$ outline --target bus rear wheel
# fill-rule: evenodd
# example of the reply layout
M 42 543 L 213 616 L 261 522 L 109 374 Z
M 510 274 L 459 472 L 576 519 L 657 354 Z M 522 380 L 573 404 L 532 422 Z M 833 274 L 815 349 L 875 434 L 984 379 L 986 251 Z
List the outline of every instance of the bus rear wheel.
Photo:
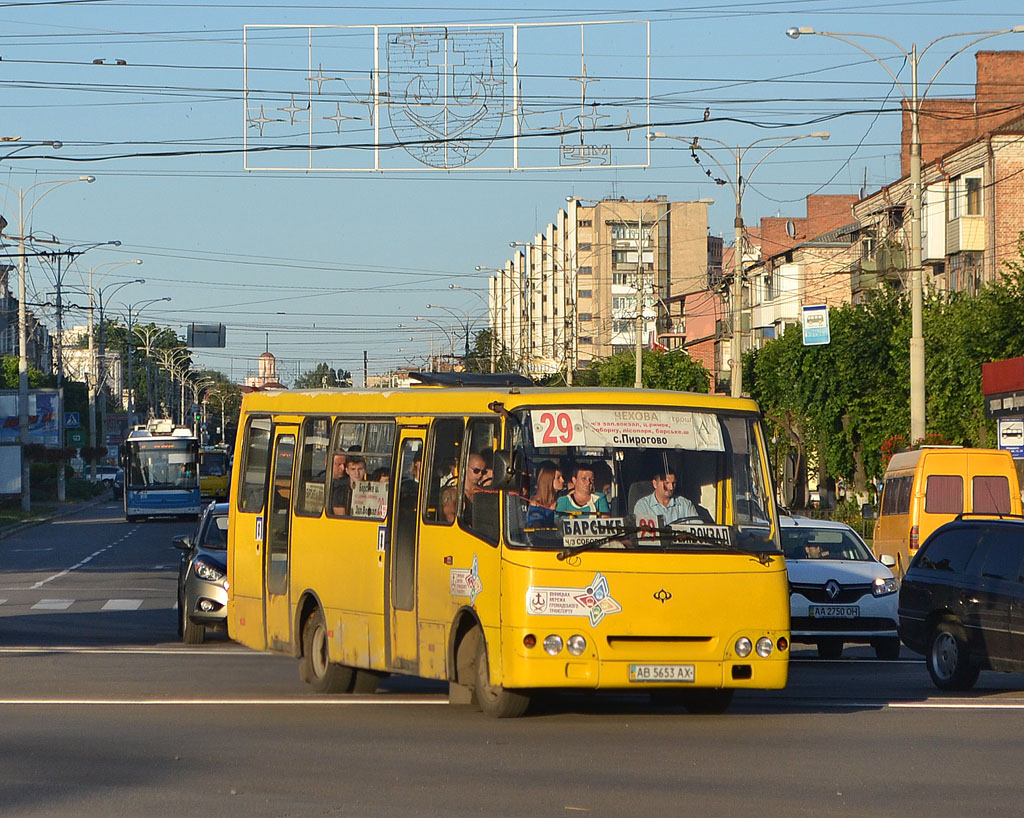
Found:
M 482 634 L 480 634 L 475 655 L 475 690 L 477 700 L 484 714 L 496 718 L 514 718 L 524 714 L 530 703 L 530 696 L 522 691 L 507 690 L 500 685 L 490 684 L 486 644 Z
M 309 616 L 304 625 L 302 633 L 303 653 L 300 662 L 300 678 L 310 684 L 314 691 L 321 693 L 345 693 L 351 690 L 354 682 L 355 672 L 351 667 L 329 662 L 329 639 L 326 626 L 322 612 L 318 609 Z

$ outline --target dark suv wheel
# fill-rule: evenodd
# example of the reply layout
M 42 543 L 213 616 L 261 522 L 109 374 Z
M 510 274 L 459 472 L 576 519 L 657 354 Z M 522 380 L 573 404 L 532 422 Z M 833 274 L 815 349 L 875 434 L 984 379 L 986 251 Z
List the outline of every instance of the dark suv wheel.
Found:
M 979 676 L 979 668 L 969 663 L 967 643 L 960 628 L 953 623 L 944 621 L 938 624 L 932 634 L 926 660 L 929 673 L 935 685 L 941 690 L 956 691 L 963 691 L 972 688 Z

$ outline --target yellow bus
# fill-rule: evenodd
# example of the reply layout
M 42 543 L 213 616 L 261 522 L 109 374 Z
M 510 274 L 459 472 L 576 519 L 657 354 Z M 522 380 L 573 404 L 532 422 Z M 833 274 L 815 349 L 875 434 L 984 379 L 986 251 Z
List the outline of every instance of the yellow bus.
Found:
M 477 703 L 489 716 L 520 716 L 536 692 L 558 690 L 647 691 L 654 700 L 704 712 L 724 711 L 737 688 L 778 689 L 787 682 L 789 635 L 788 584 L 760 414 L 750 400 L 664 391 L 537 388 L 517 376 L 462 376 L 421 376 L 428 385 L 389 391 L 287 391 L 250 393 L 243 399 L 234 465 L 229 525 L 228 624 L 231 638 L 254 649 L 283 652 L 299 659 L 300 678 L 321 692 L 372 692 L 381 676 L 397 673 L 448 681 L 452 703 Z M 658 511 L 654 495 L 671 483 L 674 490 Z
M 214 446 L 201 446 L 199 452 L 199 470 L 200 492 L 203 497 L 219 500 L 226 500 L 228 495 L 228 484 L 230 472 L 230 451 L 226 446 L 216 445 Z

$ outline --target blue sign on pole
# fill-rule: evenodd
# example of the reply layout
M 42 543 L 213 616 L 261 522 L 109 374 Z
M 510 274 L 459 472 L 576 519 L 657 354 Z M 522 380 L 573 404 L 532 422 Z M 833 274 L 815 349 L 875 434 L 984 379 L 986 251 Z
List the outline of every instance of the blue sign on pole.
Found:
M 64 427 L 67 429 L 76 429 L 81 427 L 80 412 L 66 412 L 64 418 Z
M 998 418 L 998 448 L 1010 451 L 1015 460 L 1024 458 L 1024 418 L 1017 417 L 1015 418 Z
M 802 307 L 803 345 L 825 345 L 830 343 L 830 333 L 828 309 L 828 305 L 812 305 Z

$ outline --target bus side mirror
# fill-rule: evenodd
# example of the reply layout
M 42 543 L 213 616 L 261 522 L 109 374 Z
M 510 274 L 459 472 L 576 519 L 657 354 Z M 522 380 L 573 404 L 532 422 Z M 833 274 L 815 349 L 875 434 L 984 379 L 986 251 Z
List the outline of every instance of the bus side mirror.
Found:
M 496 450 L 493 456 L 493 476 L 491 488 L 498 490 L 505 490 L 519 493 L 522 482 L 521 471 L 516 463 L 517 458 L 508 451 Z
M 862 518 L 866 520 L 870 520 L 876 518 L 874 507 L 870 503 L 866 503 L 862 505 L 861 510 Z

